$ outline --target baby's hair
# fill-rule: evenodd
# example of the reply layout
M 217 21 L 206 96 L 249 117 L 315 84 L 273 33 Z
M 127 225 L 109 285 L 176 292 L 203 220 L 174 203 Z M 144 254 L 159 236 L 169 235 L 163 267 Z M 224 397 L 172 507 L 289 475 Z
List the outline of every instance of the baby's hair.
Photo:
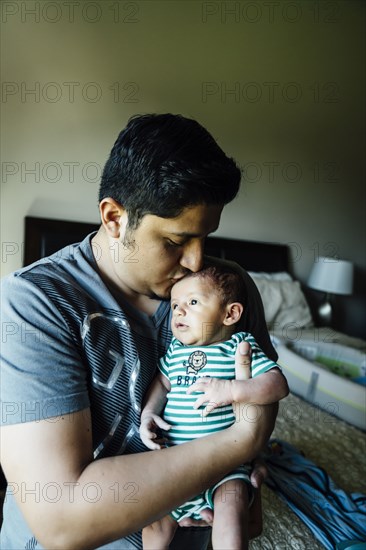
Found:
M 233 302 L 239 302 L 245 306 L 247 299 L 247 292 L 243 276 L 233 268 L 226 265 L 206 265 L 202 270 L 188 275 L 188 277 L 204 279 L 211 283 L 220 297 L 223 305 L 226 305 Z

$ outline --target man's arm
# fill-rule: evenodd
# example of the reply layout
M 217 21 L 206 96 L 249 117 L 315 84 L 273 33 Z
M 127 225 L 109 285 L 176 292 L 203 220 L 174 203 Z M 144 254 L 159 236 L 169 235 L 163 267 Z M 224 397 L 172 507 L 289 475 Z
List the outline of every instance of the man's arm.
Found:
M 43 414 L 29 422 L 24 422 L 22 414 L 18 414 L 17 423 L 3 427 L 1 434 L 1 463 L 9 484 L 20 509 L 35 536 L 44 547 L 75 550 L 95 548 L 136 531 L 160 517 L 218 481 L 225 474 L 243 462 L 252 460 L 266 442 L 274 426 L 275 411 L 270 406 L 262 407 L 254 423 L 238 410 L 238 422 L 223 432 L 182 445 L 155 452 L 93 460 L 92 431 L 89 403 L 83 392 L 85 372 L 79 366 L 80 360 L 77 349 L 73 347 L 72 336 L 61 315 L 31 283 L 19 281 L 19 277 L 9 283 L 7 316 L 3 317 L 11 326 L 18 327 L 25 325 L 27 329 L 27 347 L 21 340 L 23 333 L 18 329 L 9 340 L 1 379 L 7 371 L 6 393 L 2 388 L 6 402 L 22 405 L 31 402 L 40 403 L 39 385 L 44 379 L 32 368 L 39 363 L 39 341 L 42 336 L 42 350 L 43 372 L 50 373 L 44 384 L 47 392 L 52 379 L 52 403 L 56 403 L 57 416 L 45 419 Z M 79 411 L 70 414 L 70 402 L 64 404 L 63 389 L 66 372 L 70 372 L 68 393 L 78 395 Z M 13 307 L 12 300 L 21 289 L 23 298 L 22 307 Z M 23 381 L 23 394 L 19 395 L 18 379 Z M 25 384 L 24 380 L 37 381 L 37 384 Z
M 259 406 L 255 423 L 246 417 L 245 408 L 237 406 L 237 422 L 226 430 L 191 442 L 155 452 L 151 452 L 93 460 L 90 410 L 86 410 L 56 418 L 2 427 L 1 463 L 18 504 L 30 527 L 41 544 L 47 548 L 81 550 L 95 548 L 139 530 L 221 479 L 223 475 L 242 463 L 251 461 L 266 443 L 274 426 L 275 412 L 272 406 Z M 31 491 L 39 487 L 38 498 Z
M 284 398 L 288 395 L 289 391 L 288 385 L 286 379 L 278 368 L 274 368 L 269 371 L 246 381 L 232 380 L 232 393 L 233 401 L 240 402 L 255 403 L 261 405 L 273 404 Z

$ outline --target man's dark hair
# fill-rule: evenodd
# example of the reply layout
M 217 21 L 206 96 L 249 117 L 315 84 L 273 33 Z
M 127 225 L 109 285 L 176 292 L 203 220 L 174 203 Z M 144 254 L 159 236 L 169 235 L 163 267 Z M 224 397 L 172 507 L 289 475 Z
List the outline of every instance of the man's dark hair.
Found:
M 221 300 L 222 305 L 226 306 L 230 303 L 239 302 L 245 306 L 247 302 L 247 291 L 243 276 L 236 270 L 226 265 L 214 265 L 206 264 L 200 271 L 189 274 L 185 277 L 202 279 L 212 285 L 214 291 L 217 293 Z
M 179 115 L 167 114 L 136 115 L 130 119 L 126 127 L 119 135 L 103 170 L 99 195 L 99 201 L 110 196 L 125 208 L 129 216 L 129 228 L 135 229 L 144 215 L 151 214 L 166 218 L 178 216 L 184 208 L 200 204 L 227 204 L 235 197 L 239 189 L 241 173 L 233 159 L 228 158 L 205 128 L 195 121 Z

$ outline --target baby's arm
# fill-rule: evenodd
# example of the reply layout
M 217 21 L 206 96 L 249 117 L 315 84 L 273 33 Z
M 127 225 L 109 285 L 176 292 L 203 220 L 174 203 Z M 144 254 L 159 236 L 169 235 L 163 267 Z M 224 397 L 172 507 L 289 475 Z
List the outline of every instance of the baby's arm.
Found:
M 140 436 L 142 441 L 149 449 L 154 450 L 162 448 L 161 444 L 152 441 L 157 438 L 156 429 L 159 428 L 166 430 L 170 430 L 170 425 L 167 423 L 159 416 L 163 410 L 166 403 L 166 398 L 167 394 L 170 390 L 170 383 L 166 377 L 161 373 L 158 374 L 152 383 L 147 393 L 144 407 L 141 414 Z

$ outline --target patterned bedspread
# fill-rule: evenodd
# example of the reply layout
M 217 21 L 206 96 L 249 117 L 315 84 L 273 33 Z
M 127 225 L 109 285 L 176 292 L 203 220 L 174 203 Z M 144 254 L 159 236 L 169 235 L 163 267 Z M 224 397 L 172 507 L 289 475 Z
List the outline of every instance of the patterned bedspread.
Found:
M 366 469 L 365 465 L 366 449 L 366 436 L 363 432 L 352 426 L 311 405 L 291 393 L 287 398 L 280 403 L 280 408 L 273 437 L 289 442 L 317 465 L 325 469 L 329 475 L 339 487 L 348 492 L 359 492 L 366 493 Z M 307 527 L 274 492 L 265 486 L 262 490 L 263 521 L 264 526 L 262 535 L 250 543 L 250 550 L 320 550 L 324 548 L 313 536 Z

